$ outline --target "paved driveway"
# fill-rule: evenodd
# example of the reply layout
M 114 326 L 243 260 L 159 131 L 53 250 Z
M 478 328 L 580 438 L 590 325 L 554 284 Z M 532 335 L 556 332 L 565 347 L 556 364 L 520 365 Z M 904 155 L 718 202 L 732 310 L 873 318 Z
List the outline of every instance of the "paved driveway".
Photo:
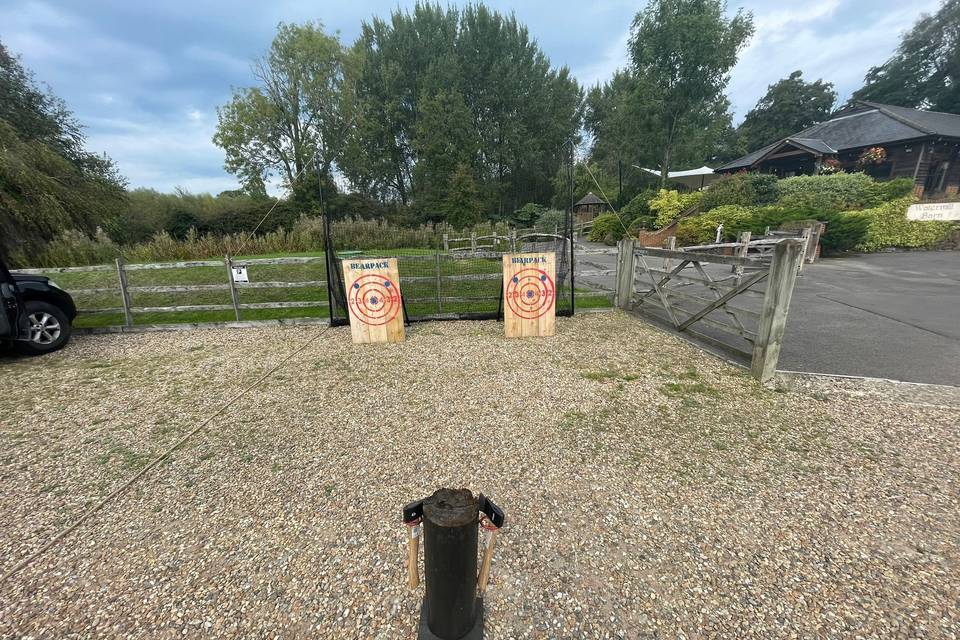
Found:
M 804 268 L 795 291 L 778 369 L 874 377 L 960 386 L 960 252 L 940 251 L 916 251 L 858 255 L 841 258 L 827 258 Z M 612 289 L 616 278 L 601 269 L 615 269 L 616 257 L 612 255 L 587 255 L 578 257 L 578 272 L 589 271 L 603 275 L 584 275 L 579 282 Z M 591 243 L 587 249 L 606 248 Z
M 932 251 L 885 253 L 826 259 L 805 268 L 795 290 L 779 365 L 779 369 L 877 377 L 916 382 L 960 385 L 960 252 Z

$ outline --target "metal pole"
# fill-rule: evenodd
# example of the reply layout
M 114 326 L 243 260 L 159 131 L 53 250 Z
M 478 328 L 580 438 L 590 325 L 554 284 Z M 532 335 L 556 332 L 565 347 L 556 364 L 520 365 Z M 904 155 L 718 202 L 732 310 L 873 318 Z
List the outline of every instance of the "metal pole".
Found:
M 133 325 L 133 320 L 131 310 L 131 302 L 128 290 L 126 277 L 123 260 L 119 257 L 115 260 L 117 269 L 121 295 L 122 306 L 125 318 L 125 326 L 129 327 Z
M 225 264 L 227 268 L 228 276 L 228 281 L 230 288 L 232 303 L 235 313 L 235 317 L 237 321 L 241 321 L 240 311 L 237 288 L 233 276 L 233 263 L 228 253 L 225 257 Z
M 443 313 L 442 306 L 441 279 L 441 261 L 440 252 L 438 249 L 435 255 L 436 274 L 437 294 L 437 303 L 438 313 Z

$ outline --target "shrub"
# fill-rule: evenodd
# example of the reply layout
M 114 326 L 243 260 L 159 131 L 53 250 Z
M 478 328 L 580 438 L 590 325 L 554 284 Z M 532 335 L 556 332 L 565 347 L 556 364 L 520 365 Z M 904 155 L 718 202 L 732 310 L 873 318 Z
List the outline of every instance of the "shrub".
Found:
M 783 206 L 824 211 L 843 211 L 875 207 L 883 202 L 886 188 L 864 173 L 838 173 L 832 175 L 798 176 L 781 180 L 779 185 L 780 193 L 779 203 Z M 893 189 L 901 188 L 902 183 L 898 183 Z
M 593 242 L 604 242 L 608 244 L 612 244 L 623 238 L 625 232 L 620 219 L 615 213 L 604 213 L 595 218 L 589 236 L 589 240 Z
M 762 209 L 755 207 L 746 207 L 738 205 L 725 205 L 713 209 L 701 215 L 683 219 L 678 223 L 676 233 L 677 241 L 680 246 L 686 246 L 711 243 L 715 240 L 716 230 L 720 223 L 724 225 L 722 241 L 731 241 L 737 238 L 741 231 L 754 229 L 762 213 Z
M 554 233 L 555 229 L 563 229 L 566 222 L 566 212 L 555 209 L 547 209 L 541 213 L 534 224 L 534 228 L 538 231 L 544 233 Z
M 887 202 L 912 195 L 915 184 L 913 179 L 909 178 L 899 178 L 878 183 L 882 200 Z
M 518 226 L 525 227 L 534 225 L 540 216 L 547 211 L 547 207 L 539 204 L 530 202 L 524 205 L 520 208 L 514 211 L 510 217 L 511 221 Z
M 14 263 L 23 266 L 58 266 L 109 263 L 115 260 L 120 254 L 120 249 L 102 229 L 98 229 L 93 239 L 80 231 L 72 230 L 66 231 L 45 245 L 42 251 L 37 254 L 27 255 L 19 254 L 12 256 Z
M 660 189 L 655 197 L 650 200 L 648 204 L 650 210 L 656 217 L 655 224 L 656 228 L 662 228 L 670 224 L 678 218 L 680 214 L 699 202 L 703 196 L 703 192 L 694 192 L 682 194 L 675 190 Z
M 727 176 L 716 182 L 705 191 L 700 207 L 702 211 L 708 211 L 717 207 L 727 205 L 734 205 L 747 206 L 769 204 L 776 202 L 779 195 L 779 182 L 775 175 L 769 174 L 741 172 Z
M 864 218 L 866 222 L 866 235 L 854 248 L 861 251 L 874 251 L 889 247 L 917 248 L 933 246 L 945 240 L 954 225 L 950 222 L 926 221 L 911 221 L 906 218 L 907 209 L 913 201 L 913 197 L 905 197 L 884 204 L 878 207 L 853 213 Z
M 652 229 L 655 223 L 655 214 L 652 213 L 648 202 L 657 195 L 657 191 L 653 189 L 646 189 L 633 198 L 625 205 L 621 208 L 620 213 L 621 217 L 628 226 L 632 228 L 641 228 Z

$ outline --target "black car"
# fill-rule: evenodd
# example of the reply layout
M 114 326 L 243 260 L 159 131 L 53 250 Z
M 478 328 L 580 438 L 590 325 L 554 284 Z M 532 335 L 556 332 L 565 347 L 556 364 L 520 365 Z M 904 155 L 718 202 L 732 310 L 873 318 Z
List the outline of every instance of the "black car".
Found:
M 42 276 L 11 273 L 0 257 L 0 342 L 12 342 L 19 351 L 29 354 L 43 354 L 59 349 L 67 343 L 71 334 L 72 323 L 78 313 L 71 296 L 46 277 Z

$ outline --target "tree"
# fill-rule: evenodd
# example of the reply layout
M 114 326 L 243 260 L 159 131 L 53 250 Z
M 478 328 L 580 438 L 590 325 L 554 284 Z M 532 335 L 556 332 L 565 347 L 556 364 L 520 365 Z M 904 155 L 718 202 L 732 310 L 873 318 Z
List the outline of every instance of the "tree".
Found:
M 265 181 L 277 174 L 296 195 L 315 188 L 317 182 L 315 172 L 307 171 L 313 158 L 322 175 L 328 176 L 342 149 L 348 123 L 350 92 L 344 88 L 345 53 L 337 36 L 326 35 L 320 22 L 300 25 L 280 24 L 268 54 L 254 63 L 253 72 L 259 86 L 235 90 L 231 102 L 218 109 L 218 127 L 212 140 L 226 152 L 225 168 L 237 176 L 251 194 L 263 195 Z
M 414 178 L 416 208 L 424 221 L 442 221 L 441 213 L 445 210 L 444 204 L 453 174 L 463 166 L 474 167 L 479 154 L 479 141 L 473 126 L 473 118 L 460 93 L 455 91 L 441 91 L 435 95 L 422 99 L 419 106 L 418 118 L 413 146 L 417 159 L 413 172 Z
M 62 101 L 51 93 L 40 90 L 29 71 L 0 42 L 0 249 L 12 255 L 29 256 L 51 240 L 67 231 L 80 231 L 90 237 L 96 233 L 97 227 L 111 220 L 123 207 L 125 181 L 110 158 L 85 151 L 83 129 Z
M 752 151 L 770 143 L 788 136 L 829 118 L 837 96 L 832 84 L 820 80 L 810 83 L 804 82 L 801 71 L 796 70 L 787 77 L 769 86 L 766 93 L 746 116 L 738 130 L 743 146 Z
M 481 221 L 483 212 L 476 181 L 470 168 L 462 162 L 456 168 L 450 178 L 450 183 L 444 203 L 445 220 L 456 228 L 461 229 L 472 226 Z
M 866 75 L 864 86 L 853 94 L 853 98 L 915 108 L 922 108 L 960 114 L 960 0 L 946 0 L 935 15 L 924 14 L 903 37 L 894 55 L 882 65 L 871 68 Z
M 702 143 L 705 134 L 715 137 L 729 106 L 723 92 L 728 83 L 730 70 L 735 64 L 739 52 L 753 33 L 752 15 L 739 10 L 733 18 L 725 18 L 726 3 L 721 0 L 651 0 L 647 7 L 636 15 L 633 22 L 629 44 L 633 73 L 637 81 L 634 93 L 645 134 L 653 145 L 661 150 L 661 182 L 665 184 L 668 171 L 677 152 Z
M 460 9 L 419 2 L 411 12 L 395 10 L 387 20 L 376 18 L 364 24 L 355 48 L 356 123 L 343 155 L 342 168 L 352 184 L 370 195 L 407 202 L 443 196 L 418 183 L 435 172 L 416 168 L 423 161 L 436 165 L 434 150 L 453 147 L 464 133 L 469 140 L 466 157 L 454 158 L 443 152 L 444 166 L 469 165 L 486 212 L 499 216 L 529 201 L 547 202 L 552 194 L 551 178 L 561 161 L 560 147 L 564 140 L 577 137 L 582 115 L 582 92 L 566 68 L 554 69 L 516 17 L 504 16 L 481 5 L 468 5 Z M 447 119 L 458 118 L 439 132 L 421 124 L 422 119 L 433 117 L 434 108 L 426 103 L 439 99 L 456 101 Z

